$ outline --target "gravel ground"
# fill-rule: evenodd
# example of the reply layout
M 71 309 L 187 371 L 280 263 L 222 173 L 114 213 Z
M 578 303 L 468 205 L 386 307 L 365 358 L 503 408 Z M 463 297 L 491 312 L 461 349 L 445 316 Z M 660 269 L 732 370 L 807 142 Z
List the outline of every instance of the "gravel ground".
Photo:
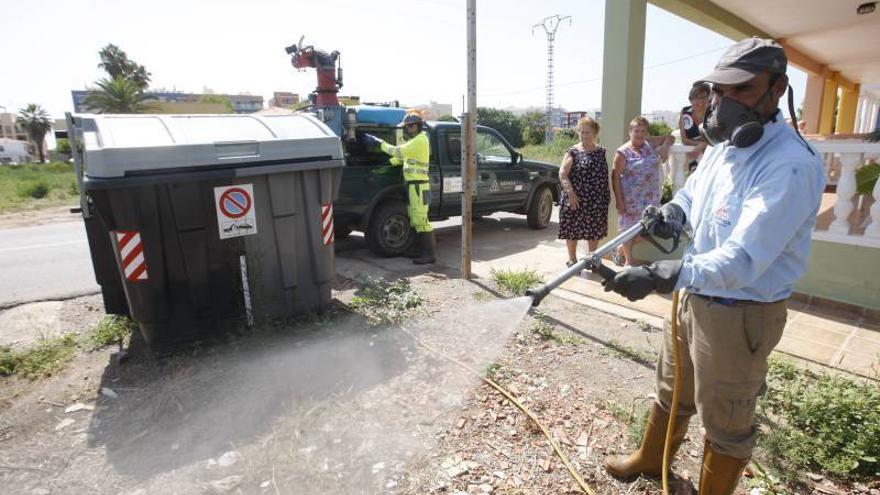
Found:
M 334 295 L 340 304 L 331 314 L 300 321 L 280 322 L 257 331 L 227 335 L 157 359 L 135 339 L 128 359 L 119 365 L 113 348 L 79 353 L 63 372 L 41 380 L 0 378 L 0 485 L 5 493 L 45 494 L 54 493 L 243 493 L 556 494 L 579 493 L 576 485 L 535 425 L 479 378 L 486 373 L 519 398 L 547 427 L 595 493 L 660 493 L 659 482 L 649 479 L 624 484 L 606 475 L 600 466 L 604 455 L 633 449 L 631 425 L 639 425 L 652 397 L 653 370 L 660 331 L 550 296 L 535 313 L 524 300 L 502 300 L 490 282 L 468 282 L 434 274 L 413 277 L 411 283 L 425 301 L 402 325 L 382 325 L 346 308 L 358 284 L 337 279 Z M 695 420 L 675 463 L 677 493 L 693 493 L 691 479 L 697 479 L 703 441 Z M 59 317 L 69 329 L 93 324 L 100 316 L 100 298 L 93 296 L 65 302 Z M 448 356 L 467 365 L 475 374 L 447 360 Z M 632 412 L 636 421 L 621 420 Z

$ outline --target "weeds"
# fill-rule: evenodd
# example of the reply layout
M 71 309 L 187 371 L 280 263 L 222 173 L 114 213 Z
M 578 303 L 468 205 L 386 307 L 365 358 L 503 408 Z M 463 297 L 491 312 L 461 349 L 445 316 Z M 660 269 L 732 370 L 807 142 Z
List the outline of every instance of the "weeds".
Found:
M 86 342 L 89 346 L 89 350 L 94 350 L 114 344 L 119 343 L 124 343 L 131 335 L 134 328 L 134 324 L 130 319 L 114 315 L 106 315 L 86 337 Z
M 58 162 L 46 164 L 5 165 L 0 168 L 0 213 L 30 208 L 68 204 L 73 204 L 78 193 L 75 189 L 75 176 L 72 164 Z
M 607 347 L 600 352 L 604 355 L 624 359 L 629 359 L 643 363 L 652 363 L 656 362 L 659 356 L 655 351 L 644 351 L 624 344 L 612 338 L 607 344 Z
M 790 363 L 771 358 L 767 393 L 759 403 L 759 415 L 767 426 L 762 433 L 761 444 L 772 463 L 788 477 L 792 477 L 795 469 L 819 470 L 829 475 L 847 479 L 864 479 L 880 477 L 880 388 L 875 384 L 839 376 L 800 370 Z
M 40 340 L 33 346 L 21 351 L 17 351 L 7 347 L 0 348 L 0 374 L 5 375 L 20 374 L 28 378 L 35 378 L 41 376 L 49 376 L 61 369 L 74 355 L 77 345 L 76 335 L 68 334 L 63 336 L 49 339 L 45 338 Z
M 134 326 L 130 319 L 114 316 L 106 316 L 93 328 L 83 334 L 69 333 L 61 336 L 49 338 L 42 338 L 33 345 L 23 349 L 15 349 L 5 346 L 0 346 L 0 376 L 8 376 L 16 374 L 29 378 L 37 378 L 43 376 L 49 376 L 62 369 L 74 356 L 78 348 L 83 348 L 87 350 L 96 350 L 129 337 Z
M 19 190 L 19 195 L 26 198 L 41 199 L 48 195 L 50 188 L 47 182 L 41 179 L 40 181 L 23 183 Z
M 634 445 L 639 445 L 643 437 L 649 413 L 649 408 L 639 407 L 637 413 L 635 401 L 632 403 L 628 409 L 613 400 L 606 400 L 601 403 L 614 417 L 626 425 L 629 439 Z
M 495 300 L 495 297 L 491 294 L 486 292 L 478 291 L 472 294 L 473 299 L 478 302 L 487 302 Z
M 519 270 L 499 270 L 491 269 L 491 275 L 496 284 L 501 288 L 510 294 L 519 296 L 524 295 L 526 290 L 541 283 L 542 280 L 538 273 L 531 269 Z
M 408 281 L 402 279 L 391 282 L 381 279 L 368 277 L 360 280 L 361 288 L 357 290 L 350 304 L 352 308 L 360 310 L 384 323 L 393 323 L 401 320 L 408 311 L 422 305 L 423 297 L 417 290 L 413 289 Z
M 487 379 L 495 381 L 502 367 L 502 365 L 496 362 L 494 362 L 487 365 L 485 369 L 484 375 Z
M 761 495 L 787 495 L 790 493 L 780 479 L 770 473 L 760 464 L 756 461 L 752 459 L 751 463 L 752 467 L 753 477 L 747 479 L 748 486 L 751 488 L 750 494 Z
M 530 328 L 530 330 L 540 336 L 541 340 L 552 340 L 562 345 L 579 345 L 584 343 L 583 339 L 567 332 L 558 332 L 553 325 L 545 320 L 540 316 L 536 316 Z

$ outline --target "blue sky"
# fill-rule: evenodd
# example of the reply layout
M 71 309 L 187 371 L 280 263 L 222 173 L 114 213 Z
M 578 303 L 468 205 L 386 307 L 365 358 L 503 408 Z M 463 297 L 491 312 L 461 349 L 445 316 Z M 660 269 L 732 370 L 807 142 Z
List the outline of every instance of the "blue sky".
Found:
M 345 76 L 343 92 L 375 101 L 396 99 L 406 103 L 448 102 L 459 112 L 466 87 L 465 0 L 389 0 L 253 1 L 87 0 L 3 0 L 5 15 L 0 18 L 0 31 L 19 48 L 4 52 L 4 75 L 0 80 L 0 105 L 13 112 L 30 102 L 41 104 L 56 118 L 73 109 L 69 90 L 83 88 L 105 74 L 97 68 L 99 48 L 114 42 L 152 73 L 152 87 L 198 93 L 208 88 L 221 93 L 248 92 L 270 98 L 273 91 L 311 92 L 315 84 L 314 72 L 295 72 L 282 48 L 305 36 L 307 41 L 327 50 L 340 50 Z M 541 29 L 531 34 L 531 26 L 552 15 L 572 15 L 572 23 L 559 26 L 555 47 L 556 103 L 570 110 L 599 108 L 601 100 L 601 84 L 604 0 L 549 0 L 521 2 L 478 0 L 478 106 L 544 106 L 546 69 L 546 39 Z M 730 40 L 649 5 L 648 8 L 642 111 L 677 110 L 684 106 L 691 81 L 710 71 Z M 792 70 L 797 105 L 803 99 L 805 74 Z

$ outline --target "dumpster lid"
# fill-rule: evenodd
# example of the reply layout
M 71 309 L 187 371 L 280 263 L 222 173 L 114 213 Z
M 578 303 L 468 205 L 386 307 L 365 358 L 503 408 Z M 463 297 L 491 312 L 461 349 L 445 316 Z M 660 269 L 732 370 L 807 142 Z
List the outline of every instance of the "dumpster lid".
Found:
M 78 114 L 74 116 L 80 124 L 84 149 L 84 175 L 88 178 L 106 178 L 166 173 L 181 169 L 191 170 L 203 168 L 208 169 L 234 164 L 256 164 L 289 160 L 298 162 L 342 160 L 343 154 L 340 138 L 317 118 L 308 114 L 278 115 L 239 115 L 235 114 L 169 115 L 136 114 L 132 115 Z

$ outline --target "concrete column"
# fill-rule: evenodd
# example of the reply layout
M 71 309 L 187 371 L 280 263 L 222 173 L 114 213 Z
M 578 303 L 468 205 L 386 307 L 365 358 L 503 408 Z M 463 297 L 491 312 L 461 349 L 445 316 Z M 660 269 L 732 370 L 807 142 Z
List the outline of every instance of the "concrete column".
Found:
M 838 86 L 835 77 L 837 73 L 833 72 L 830 77 L 825 79 L 819 121 L 819 133 L 825 135 L 831 135 L 834 131 L 834 112 L 836 111 Z
M 876 130 L 880 129 L 880 104 L 876 101 L 872 106 L 872 110 L 870 122 L 871 124 L 868 132 L 872 132 Z
M 855 117 L 860 89 L 860 84 L 856 83 L 852 91 L 845 88 L 841 88 L 840 98 L 837 116 L 836 128 L 835 133 L 848 134 L 854 132 Z
M 856 111 L 854 133 L 863 133 L 866 106 L 868 101 L 866 97 L 860 95 L 858 98 L 857 109 Z
M 806 124 L 805 131 L 808 134 L 817 134 L 819 131 L 819 124 L 823 95 L 825 81 L 822 75 L 809 73 L 805 92 L 802 117 Z
M 614 151 L 628 139 L 628 123 L 641 112 L 646 15 L 646 0 L 614 0 L 605 2 L 603 69 L 601 116 L 601 143 L 608 151 L 608 166 L 613 167 Z M 617 213 L 612 199 L 609 217 L 609 235 L 615 235 L 617 222 Z

